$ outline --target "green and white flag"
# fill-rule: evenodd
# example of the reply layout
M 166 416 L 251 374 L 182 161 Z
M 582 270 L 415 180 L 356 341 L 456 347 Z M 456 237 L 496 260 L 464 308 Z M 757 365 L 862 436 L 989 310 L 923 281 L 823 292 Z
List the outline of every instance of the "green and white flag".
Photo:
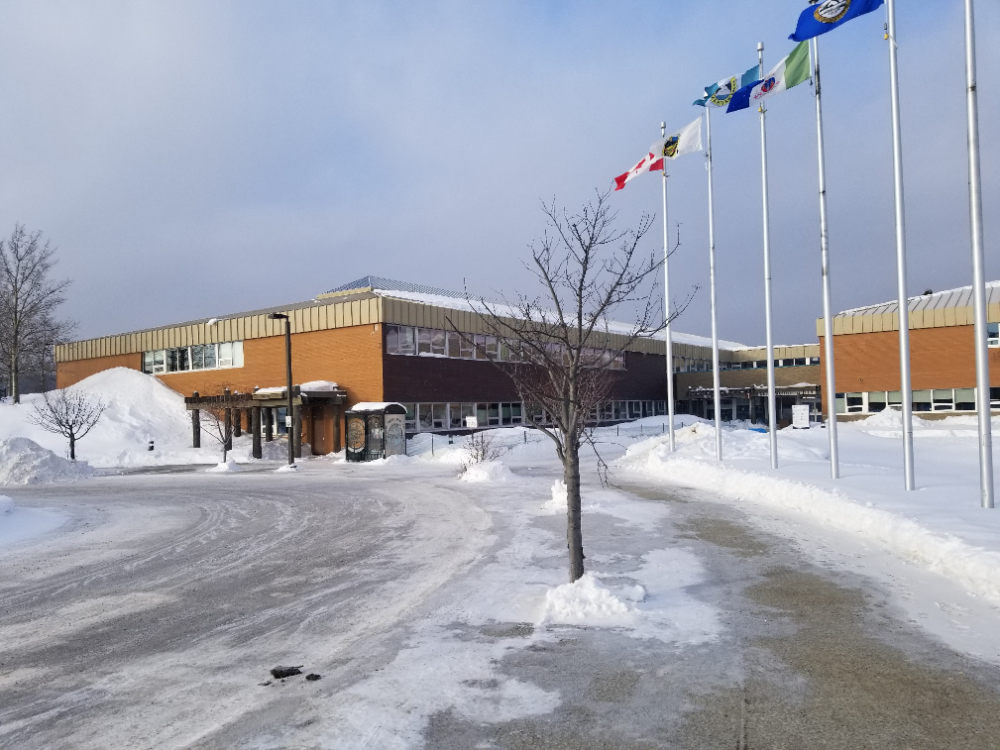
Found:
M 810 62 L 807 42 L 801 42 L 762 79 L 754 82 L 742 88 L 734 94 L 726 112 L 731 112 L 747 108 L 751 105 L 755 105 L 767 98 L 802 83 L 810 78 Z

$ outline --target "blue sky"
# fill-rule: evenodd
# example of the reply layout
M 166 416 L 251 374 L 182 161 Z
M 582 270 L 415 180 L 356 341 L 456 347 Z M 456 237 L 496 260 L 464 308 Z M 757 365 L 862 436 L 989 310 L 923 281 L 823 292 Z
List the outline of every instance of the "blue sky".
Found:
M 368 273 L 484 293 L 530 289 L 526 246 L 544 230 L 540 199 L 575 208 L 635 162 L 658 135 L 661 119 L 673 130 L 699 114 L 691 104 L 705 85 L 756 64 L 756 42 L 765 42 L 765 68 L 787 53 L 801 0 L 719 0 L 715 2 L 511 2 L 439 2 L 120 2 L 7 2 L 0 9 L 0 96 L 6 107 L 0 147 L 0 234 L 19 222 L 43 231 L 60 250 L 60 273 L 75 280 L 66 312 L 81 322 L 81 335 L 98 335 L 303 299 Z M 971 279 L 966 173 L 962 1 L 900 0 L 898 14 L 910 293 L 962 285 Z M 834 308 L 843 309 L 895 297 L 888 65 L 880 11 L 822 37 Z M 808 83 L 771 100 L 768 127 L 776 336 L 782 344 L 815 341 L 815 319 L 821 313 L 814 103 Z M 717 109 L 713 118 L 721 336 L 747 343 L 763 343 L 759 125 L 754 112 L 725 115 Z M 672 164 L 670 222 L 681 224 L 682 245 L 672 264 L 673 297 L 703 286 L 677 328 L 708 334 L 707 192 L 703 156 L 688 156 Z M 980 99 L 988 272 L 1000 279 L 998 204 L 1000 200 L 1000 105 L 985 84 Z M 613 196 L 623 228 L 660 209 L 660 180 L 647 175 Z M 979 79 L 1000 68 L 1000 6 L 978 0 Z M 649 251 L 660 248 L 661 235 L 650 233 Z

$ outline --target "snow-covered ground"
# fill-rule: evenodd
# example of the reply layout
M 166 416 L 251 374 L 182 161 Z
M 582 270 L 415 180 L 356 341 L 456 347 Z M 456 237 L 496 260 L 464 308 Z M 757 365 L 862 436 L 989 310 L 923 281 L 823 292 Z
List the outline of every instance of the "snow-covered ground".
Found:
M 0 503 L 0 560 L 5 592 L 29 592 L 24 608 L 10 607 L 0 635 L 26 663 L 0 678 L 0 693 L 33 696 L 12 702 L 0 735 L 39 747 L 69 731 L 80 748 L 101 747 L 110 730 L 142 747 L 195 742 L 240 746 L 250 731 L 256 746 L 419 747 L 432 717 L 444 715 L 481 725 L 549 715 L 566 700 L 558 688 L 501 669 L 515 655 L 558 647 L 583 631 L 605 633 L 646 655 L 714 649 L 730 627 L 719 605 L 699 594 L 710 576 L 701 557 L 671 528 L 672 506 L 598 484 L 592 455 L 585 458 L 584 526 L 588 573 L 574 584 L 566 584 L 565 493 L 551 443 L 535 430 L 512 428 L 492 431 L 500 457 L 464 472 L 464 440 L 423 434 L 408 442 L 409 455 L 360 465 L 338 460 L 304 462 L 298 472 L 276 473 L 270 465 L 225 465 L 217 471 L 166 475 L 98 476 L 70 484 L 9 489 L 14 502 Z M 740 508 L 767 529 L 794 539 L 820 563 L 870 575 L 914 596 L 911 609 L 938 605 L 922 626 L 957 648 L 1000 663 L 1000 628 L 995 628 L 1000 604 L 1000 521 L 978 508 L 975 425 L 959 419 L 917 426 L 939 438 L 917 440 L 918 493 L 901 491 L 899 444 L 890 415 L 841 427 L 842 480 L 828 480 L 826 430 L 780 432 L 781 469 L 768 469 L 767 436 L 746 430 L 726 430 L 723 463 L 715 461 L 713 427 L 683 415 L 677 454 L 667 451 L 662 417 L 596 431 L 595 439 L 616 484 L 646 483 Z M 30 658 L 48 646 L 41 622 L 57 622 L 58 642 L 72 641 L 88 667 L 61 674 L 53 651 L 51 690 L 34 687 Z M 323 673 L 321 700 L 297 686 L 276 691 L 259 686 L 263 671 L 277 663 L 304 663 Z M 127 637 L 109 659 L 103 639 L 118 620 L 132 632 L 139 617 L 143 635 Z M 6 518 L 42 513 L 36 525 L 7 542 L 1 532 Z M 283 719 L 252 728 L 238 718 L 261 712 Z M 326 536 L 361 520 L 370 525 L 353 538 Z M 35 710 L 53 719 L 50 730 L 34 722 Z M 344 555 L 372 555 L 345 567 Z

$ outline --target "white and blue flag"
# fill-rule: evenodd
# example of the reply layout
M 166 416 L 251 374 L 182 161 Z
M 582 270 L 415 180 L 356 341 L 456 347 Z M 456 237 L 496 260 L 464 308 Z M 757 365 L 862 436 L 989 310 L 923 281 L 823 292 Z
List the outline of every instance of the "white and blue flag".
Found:
M 821 0 L 816 4 L 810 6 L 800 14 L 795 32 L 788 38 L 797 42 L 802 42 L 833 30 L 855 18 L 873 11 L 883 5 L 884 0 Z

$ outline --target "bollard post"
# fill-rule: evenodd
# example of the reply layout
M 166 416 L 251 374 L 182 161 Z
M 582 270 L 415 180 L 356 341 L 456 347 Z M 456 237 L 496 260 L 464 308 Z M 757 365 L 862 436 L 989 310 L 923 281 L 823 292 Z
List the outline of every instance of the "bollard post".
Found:
M 148 442 L 148 451 L 152 452 L 153 450 L 154 452 L 154 440 L 150 439 Z
M 434 454 L 434 435 L 432 432 L 431 437 L 431 449 L 432 457 Z

